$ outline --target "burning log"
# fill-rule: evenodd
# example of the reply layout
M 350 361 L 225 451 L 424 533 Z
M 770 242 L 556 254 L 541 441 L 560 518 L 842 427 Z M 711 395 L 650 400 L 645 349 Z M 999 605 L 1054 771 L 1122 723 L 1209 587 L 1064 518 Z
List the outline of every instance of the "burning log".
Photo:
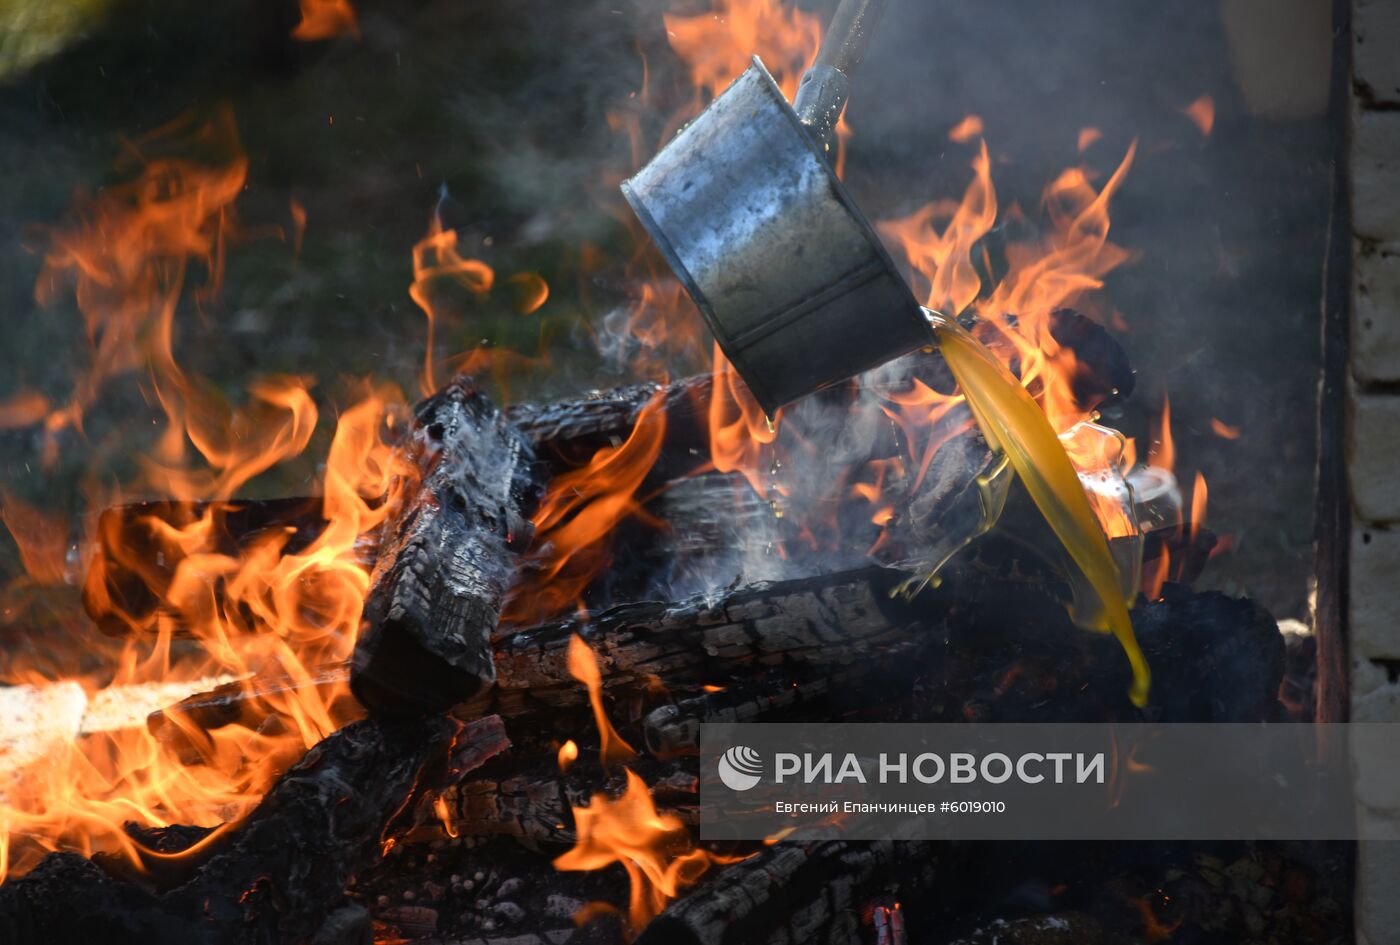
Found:
M 567 667 L 568 641 L 577 633 L 588 642 L 604 666 L 604 690 L 619 707 L 653 705 L 656 680 L 683 696 L 676 704 L 635 711 L 630 721 L 641 722 L 645 742 L 661 756 L 685 754 L 699 723 L 734 716 L 761 718 L 811 704 L 824 718 L 885 708 L 918 690 L 908 716 L 930 720 L 1104 720 L 1133 717 L 1125 696 L 1128 669 L 1113 641 L 1074 629 L 1061 604 L 1036 583 L 1019 583 L 968 564 L 948 569 L 940 586 L 928 588 L 910 602 L 892 594 L 903 575 L 877 568 L 757 585 L 715 597 L 699 595 L 674 603 L 638 603 L 503 635 L 495 644 L 497 685 L 458 709 L 465 718 L 495 713 L 510 720 L 516 735 L 554 741 L 587 718 L 587 696 Z M 1216 593 L 1192 594 L 1169 587 L 1166 599 L 1138 607 L 1133 614 L 1137 633 L 1157 678 L 1152 701 L 1164 721 L 1251 721 L 1272 717 L 1283 667 L 1283 645 L 1275 621 L 1256 604 Z M 176 710 L 193 719 L 255 721 L 246 714 L 261 696 L 295 686 L 288 678 L 268 677 L 184 700 Z M 344 678 L 345 667 L 325 667 L 316 677 L 318 685 Z M 702 688 L 716 683 L 733 690 L 705 696 Z M 158 730 L 170 724 L 156 715 L 147 723 Z M 878 688 L 861 685 L 871 677 L 884 680 Z
M 142 885 L 120 882 L 94 862 L 71 854 L 53 854 L 28 875 L 0 889 L 0 939 L 8 941 L 101 941 L 113 943 L 237 945 L 307 940 L 341 904 L 348 878 L 380 857 L 402 814 L 414 806 L 422 791 L 458 776 L 509 746 L 498 718 L 487 718 L 464 728 L 444 718 L 395 722 L 369 719 L 353 723 L 322 741 L 280 779 L 248 817 L 189 846 L 146 858 L 150 871 Z
M 834 711 L 829 704 L 829 697 L 839 694 L 858 696 L 860 686 L 874 673 L 894 668 L 888 665 L 903 656 L 913 657 L 918 646 L 911 640 L 909 648 L 892 647 L 877 660 L 868 660 L 825 676 L 776 673 L 755 683 L 706 693 L 653 709 L 643 721 L 644 743 L 653 757 L 668 759 L 697 755 L 699 751 L 699 725 L 707 723 L 753 721 L 778 714 L 789 720 L 799 721 L 815 709 L 829 718 Z M 882 678 L 886 687 L 897 681 L 898 677 L 885 674 Z
M 352 692 L 371 711 L 398 715 L 444 711 L 490 685 L 496 679 L 489 643 L 506 593 L 514 579 L 516 554 L 528 546 L 533 531 L 527 517 L 537 492 L 531 447 L 468 377 L 460 377 L 419 406 L 408 448 L 419 474 L 385 528 L 365 610 L 366 623 L 357 642 L 351 676 Z
M 663 399 L 661 409 L 666 431 L 660 458 L 648 478 L 650 483 L 659 483 L 689 473 L 709 456 L 708 405 L 714 388 L 711 375 L 699 375 L 664 386 L 650 382 L 588 393 L 585 397 L 554 402 L 516 404 L 506 411 L 511 421 L 535 447 L 540 459 L 555 473 L 582 465 L 599 449 L 621 443 L 632 431 L 644 407 L 660 394 Z
M 957 870 L 959 844 L 937 844 L 900 837 L 860 843 L 843 840 L 835 829 L 801 830 L 718 872 L 715 878 L 674 902 L 654 920 L 637 939 L 638 945 L 734 945 L 741 943 L 789 945 L 860 940 L 863 908 L 877 892 L 904 895 L 925 892 Z
M 508 836 L 536 847 L 542 844 L 571 844 L 575 839 L 570 808 L 587 805 L 591 796 L 605 787 L 619 788 L 621 782 L 604 777 L 597 766 L 580 764 L 560 774 L 552 756 L 539 758 L 531 769 L 497 778 L 483 777 L 462 781 L 442 791 L 439 815 L 444 826 L 452 833 L 472 837 Z M 679 763 L 644 760 L 629 766 L 646 782 L 658 809 L 690 825 L 698 824 L 698 776 L 687 766 Z

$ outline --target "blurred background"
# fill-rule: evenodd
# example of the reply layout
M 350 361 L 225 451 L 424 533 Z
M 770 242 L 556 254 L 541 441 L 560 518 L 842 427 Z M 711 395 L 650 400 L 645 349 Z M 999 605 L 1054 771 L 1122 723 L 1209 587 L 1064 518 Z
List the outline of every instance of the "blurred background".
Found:
M 663 142 L 687 107 L 707 97 L 673 47 L 676 18 L 732 19 L 731 0 L 428 0 L 411 4 L 357 0 L 348 19 L 335 2 L 310 4 L 328 18 L 317 30 L 295 0 L 240 0 L 199 6 L 167 0 L 4 0 L 0 8 L 0 477 L 9 521 L 21 508 L 43 512 L 71 557 L 83 517 L 137 473 L 138 457 L 155 443 L 160 413 L 140 365 L 127 365 L 94 392 L 79 424 L 45 420 L 80 389 L 104 340 L 44 265 L 100 195 L 132 181 L 141 165 L 168 153 L 217 163 L 245 153 L 246 173 L 221 211 L 228 223 L 204 264 L 183 271 L 172 316 L 175 361 L 233 404 L 259 374 L 313 375 L 322 411 L 313 449 L 247 485 L 248 494 L 297 494 L 311 487 L 336 413 L 360 377 L 394 382 L 414 399 L 427 341 L 426 319 L 411 297 L 413 250 L 435 220 L 457 233 L 456 250 L 493 268 L 498 290 L 443 300 L 433 349 L 440 358 L 486 346 L 527 356 L 492 360 L 501 398 L 564 395 L 631 381 L 614 324 L 641 298 L 633 260 L 642 248 L 615 185 Z M 1111 422 L 1145 447 L 1160 435 L 1168 396 L 1176 473 L 1186 489 L 1199 471 L 1209 484 L 1209 527 L 1230 540 L 1199 583 L 1253 596 L 1280 617 L 1307 618 L 1322 274 L 1332 142 L 1328 140 L 1329 5 L 1321 0 L 1229 0 L 1169 5 L 1147 0 L 929 2 L 894 0 L 851 94 L 844 180 L 871 219 L 902 218 L 933 200 L 957 200 L 969 185 L 980 124 L 1000 205 L 1035 220 L 1043 190 L 1067 168 L 1082 167 L 1100 187 L 1137 141 L 1131 168 L 1112 202 L 1112 241 L 1134 254 L 1085 308 L 1115 329 L 1137 372 L 1136 391 Z M 15 646 L 53 610 L 72 609 L 64 590 L 12 587 L 0 609 L 0 640 Z M 0 578 L 23 574 L 22 547 L 0 537 Z M 673 376 L 703 368 L 704 345 L 672 353 Z M 799 4 L 823 24 L 835 3 Z M 533 274 L 548 284 L 548 298 L 535 309 Z M 703 31 L 689 49 L 693 60 L 711 48 Z

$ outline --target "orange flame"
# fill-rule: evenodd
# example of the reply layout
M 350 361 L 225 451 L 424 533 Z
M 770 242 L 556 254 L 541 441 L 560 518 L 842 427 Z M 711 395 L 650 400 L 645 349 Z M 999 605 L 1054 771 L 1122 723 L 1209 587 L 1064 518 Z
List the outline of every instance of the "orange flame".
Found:
M 420 379 L 420 393 L 427 397 L 438 389 L 434 357 L 436 332 L 443 310 L 432 291 L 439 281 L 448 281 L 456 284 L 481 301 L 488 295 L 495 281 L 494 269 L 479 260 L 462 256 L 458 248 L 458 236 L 455 230 L 443 228 L 439 215 L 434 213 L 428 232 L 412 249 L 414 279 L 408 293 L 427 318 L 427 334 L 422 375 Z
M 266 378 L 250 384 L 247 404 L 233 408 L 178 366 L 174 354 L 174 319 L 185 295 L 206 299 L 218 288 L 236 195 L 243 185 L 247 161 L 240 152 L 215 163 L 180 157 L 148 157 L 131 181 L 75 200 L 75 225 L 53 230 L 35 294 L 50 305 L 71 285 L 88 329 L 92 362 L 67 405 L 46 421 L 51 433 L 77 423 L 104 383 L 121 373 L 144 368 L 152 382 L 146 390 L 166 413 L 167 427 L 142 465 L 141 486 L 184 501 L 213 500 L 166 516 L 143 516 L 133 526 L 153 547 L 127 550 L 117 528 L 103 553 L 141 561 L 133 573 L 162 603 L 156 610 L 130 613 L 105 590 L 103 556 L 95 558 L 85 584 L 91 605 L 109 610 L 128 631 L 118 642 L 94 636 L 85 621 L 75 626 L 69 678 L 22 665 L 8 667 L 6 682 L 35 686 L 35 692 L 67 693 L 65 715 L 49 712 L 33 724 L 62 730 L 35 763 L 23 763 L 0 744 L 6 775 L 0 786 L 0 863 L 23 873 L 47 850 L 117 851 L 139 868 L 149 857 L 122 827 L 129 820 L 145 826 L 230 823 L 248 811 L 287 763 L 359 713 L 345 684 L 318 681 L 317 666 L 349 658 L 370 579 L 356 542 L 379 526 L 393 505 L 393 489 L 406 473 L 385 438 L 385 421 L 402 406 L 402 397 L 391 388 L 369 389 L 338 420 L 321 479 L 321 531 L 291 551 L 289 529 L 268 529 L 232 552 L 217 545 L 218 524 L 238 491 L 272 466 L 303 457 L 320 418 L 305 378 Z M 56 581 L 66 577 L 67 528 L 6 497 L 3 519 L 18 538 L 31 581 Z M 145 724 L 146 714 L 223 682 L 246 693 L 246 718 L 208 731 L 182 711 L 166 712 L 162 737 Z M 183 120 L 136 151 L 185 146 L 208 154 L 237 144 L 226 111 L 204 126 Z M 190 293 L 185 280 L 191 262 L 209 270 L 208 284 Z M 286 686 L 258 690 L 257 677 L 286 679 Z M 102 669 L 79 673 L 97 655 Z M 176 643 L 177 634 L 193 638 L 197 646 Z
M 41 393 L 31 390 L 23 390 L 0 402 L 0 430 L 9 430 L 32 426 L 42 421 L 49 414 L 51 407 L 50 401 Z
M 357 15 L 349 0 L 300 0 L 301 20 L 289 35 L 300 41 L 307 42 L 328 39 L 343 35 L 359 38 Z
M 1205 478 L 1201 473 L 1197 472 L 1194 479 L 1191 502 L 1191 509 L 1189 529 L 1189 538 L 1193 542 L 1206 520 L 1206 516 L 1208 500 L 1208 490 Z
M 657 394 L 640 410 L 631 435 L 620 446 L 600 448 L 587 465 L 554 478 L 534 517 L 537 570 L 529 575 L 507 604 L 504 616 L 509 623 L 540 619 L 565 611 L 576 604 L 590 581 L 609 562 L 607 540 L 620 521 L 634 515 L 658 528 L 664 524 L 644 512 L 636 494 L 660 453 L 666 430 L 665 395 Z
M 625 868 L 630 884 L 628 917 L 634 933 L 645 927 L 684 887 L 694 884 L 714 862 L 731 862 L 702 850 L 692 849 L 689 833 L 680 818 L 658 813 L 646 783 L 631 770 L 626 770 L 626 791 L 615 800 L 602 793 L 594 794 L 588 807 L 572 807 L 577 831 L 576 846 L 553 861 L 560 871 L 585 871 L 601 869 L 616 863 Z
M 1210 419 L 1210 426 L 1213 433 L 1220 438 L 1228 440 L 1235 440 L 1239 438 L 1242 432 L 1240 427 L 1230 425 L 1217 418 Z
M 983 135 L 983 122 L 979 115 L 969 114 L 950 130 L 948 134 L 949 139 L 956 143 L 966 143 Z
M 1171 472 L 1175 470 L 1176 452 L 1172 430 L 1171 411 L 1169 397 L 1164 394 L 1162 409 L 1157 426 L 1157 434 L 1149 446 L 1148 465 Z
M 1211 134 L 1215 120 L 1215 108 L 1212 97 L 1208 95 L 1202 95 L 1181 111 L 1195 124 L 1202 136 L 1207 137 Z
M 579 635 L 574 635 L 569 642 L 567 662 L 571 676 L 586 686 L 600 736 L 600 757 L 604 767 L 633 760 L 637 753 L 615 730 L 608 719 L 602 698 L 602 680 L 595 654 Z M 560 750 L 561 768 L 564 753 Z
M 711 12 L 688 17 L 668 14 L 663 17 L 670 45 L 691 70 L 692 83 L 709 98 L 716 96 L 747 68 L 753 54 L 760 57 L 790 102 L 794 98 L 801 75 L 815 58 L 821 44 L 822 30 L 819 18 L 781 0 L 717 0 Z
M 448 837 L 455 838 L 459 835 L 454 825 L 447 800 L 443 795 L 436 795 L 433 804 L 434 812 Z
M 61 516 L 48 516 L 4 490 L 0 490 L 0 520 L 9 531 L 17 546 L 26 575 L 31 582 L 41 585 L 61 584 L 66 578 L 68 569 L 66 561 L 69 544 L 69 532 L 67 520 Z
M 712 464 L 721 473 L 740 472 L 760 496 L 768 492 L 762 481 L 764 459 L 772 456 L 764 449 L 775 441 L 780 415 L 771 422 L 716 344 L 713 353 L 713 385 L 708 408 L 708 423 Z
M 159 388 L 169 394 L 188 393 L 188 383 L 174 361 L 172 341 L 173 320 L 191 262 L 203 265 L 209 278 L 199 295 L 210 297 L 220 290 L 227 242 L 233 222 L 232 203 L 244 185 L 247 169 L 231 114 L 226 108 L 202 126 L 185 117 L 134 144 L 131 151 L 143 164 L 134 181 L 105 188 L 96 195 L 80 194 L 75 206 L 75 225 L 43 231 L 49 243 L 35 287 L 36 301 L 50 307 L 71 287 L 86 325 L 90 366 L 78 381 L 69 403 L 45 418 L 51 445 L 45 460 L 54 458 L 53 436 L 68 427 L 81 425 L 83 414 L 111 378 L 148 365 Z M 178 156 L 143 159 L 143 150 L 168 146 L 226 156 L 212 163 Z M 181 426 L 179 397 L 162 398 L 173 428 Z M 178 436 L 162 445 L 167 456 L 179 453 Z
M 711 12 L 688 17 L 665 13 L 663 19 L 671 47 L 690 70 L 697 97 L 690 111 L 698 111 L 702 101 L 714 98 L 748 67 L 753 56 L 758 55 L 790 103 L 794 99 L 802 74 L 816 59 L 824 31 L 820 18 L 785 0 L 716 0 Z M 844 173 L 846 149 L 852 134 L 843 112 L 836 125 L 837 155 L 833 166 L 838 177 Z
M 574 847 L 554 860 L 555 868 L 564 871 L 589 871 L 620 863 L 627 872 L 630 886 L 628 914 L 632 933 L 638 932 L 687 886 L 692 885 L 714 863 L 736 862 L 692 847 L 690 835 L 680 818 L 658 813 L 646 783 L 630 769 L 626 769 L 626 789 L 616 800 L 603 793 L 594 794 L 588 807 L 571 806 L 578 835 Z M 634 759 L 636 754 L 615 732 L 603 709 L 601 673 L 594 653 L 579 636 L 572 637 L 567 657 L 570 673 L 587 687 L 600 734 L 603 764 Z M 564 767 L 565 751 L 560 749 L 560 766 Z

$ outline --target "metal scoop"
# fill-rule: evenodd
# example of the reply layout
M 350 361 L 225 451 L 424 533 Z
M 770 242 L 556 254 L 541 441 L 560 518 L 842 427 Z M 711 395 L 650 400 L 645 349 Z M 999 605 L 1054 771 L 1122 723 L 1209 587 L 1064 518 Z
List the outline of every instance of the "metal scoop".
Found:
M 815 63 L 804 76 L 793 106 L 789 104 L 759 58 L 633 178 L 621 184 L 623 193 L 707 321 L 721 348 L 769 416 L 783 405 L 932 342 L 923 312 L 874 232 L 829 165 L 835 126 L 847 99 L 851 73 L 860 62 L 885 0 L 842 0 Z

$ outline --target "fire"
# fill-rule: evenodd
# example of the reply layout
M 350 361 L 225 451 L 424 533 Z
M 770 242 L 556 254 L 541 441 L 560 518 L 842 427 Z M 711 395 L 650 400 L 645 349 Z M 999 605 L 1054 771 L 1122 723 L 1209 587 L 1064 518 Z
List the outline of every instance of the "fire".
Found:
M 32 426 L 41 422 L 50 413 L 51 405 L 47 397 L 37 391 L 29 390 L 23 390 L 0 402 L 0 430 L 10 430 Z
M 478 303 L 488 299 L 497 281 L 495 270 L 482 260 L 465 256 L 459 247 L 459 236 L 456 230 L 444 228 L 439 212 L 434 212 L 426 235 L 412 248 L 413 280 L 408 290 L 409 296 L 425 315 L 427 328 L 423 366 L 419 381 L 419 392 L 426 397 L 437 391 L 441 365 L 436 356 L 438 331 L 455 313 L 455 305 L 444 287 L 455 286 Z M 455 356 L 446 362 L 451 370 L 475 373 L 490 372 L 498 378 L 516 362 L 520 364 L 540 363 L 527 357 L 510 352 L 477 348 L 463 356 Z M 520 315 L 534 314 L 549 298 L 549 286 L 542 276 L 533 272 L 520 272 L 503 280 L 511 291 L 513 309 Z
M 1234 440 L 1239 438 L 1242 432 L 1240 427 L 1228 424 L 1217 418 L 1211 418 L 1210 423 L 1210 428 L 1215 435 L 1223 439 L 1230 440 Z
M 1165 394 L 1157 427 L 1157 433 L 1149 446 L 1148 465 L 1171 472 L 1175 470 L 1176 451 L 1172 428 L 1170 400 Z
M 820 18 L 785 0 L 716 0 L 711 12 L 688 17 L 665 13 L 663 18 L 671 47 L 690 70 L 696 97 L 691 112 L 698 111 L 703 99 L 714 98 L 747 68 L 755 54 L 761 59 L 790 103 L 794 98 L 802 75 L 816 58 L 824 31 Z M 837 152 L 834 168 L 838 177 L 843 176 L 847 146 L 852 135 L 843 113 L 836 126 Z
M 687 17 L 667 13 L 663 17 L 670 45 L 690 69 L 692 82 L 698 92 L 712 99 L 748 67 L 752 56 L 760 57 L 790 102 L 794 96 L 802 74 L 815 58 L 820 47 L 823 30 L 819 19 L 782 0 L 717 0 L 710 12 Z
M 43 417 L 49 441 L 46 460 L 56 457 L 58 434 L 69 427 L 81 427 L 83 416 L 108 381 L 136 369 L 149 368 L 174 431 L 181 427 L 181 399 L 193 392 L 173 356 L 172 335 L 175 313 L 192 264 L 202 266 L 208 278 L 195 297 L 213 297 L 220 289 L 227 243 L 236 232 L 232 204 L 245 184 L 247 169 L 231 114 L 226 108 L 202 124 L 187 116 L 132 144 L 131 151 L 141 166 L 134 179 L 76 199 L 72 225 L 40 231 L 49 243 L 35 289 L 35 300 L 48 308 L 71 291 L 84 318 L 89 363 L 66 404 Z M 180 156 L 146 156 L 147 152 L 169 147 L 224 156 L 221 160 L 202 161 Z M 160 445 L 162 459 L 178 460 L 183 447 L 176 432 Z
M 768 491 L 763 480 L 766 458 L 771 464 L 771 452 L 765 449 L 776 440 L 778 418 L 770 420 L 733 369 L 716 344 L 713 353 L 713 385 L 707 412 L 712 464 L 721 473 L 740 472 L 758 494 L 765 495 Z
M 621 520 L 634 515 L 658 528 L 665 524 L 644 512 L 637 493 L 659 456 L 666 429 L 665 396 L 658 394 L 641 409 L 628 439 L 618 446 L 600 448 L 587 464 L 554 478 L 533 520 L 536 530 L 535 567 L 509 601 L 503 618 L 512 623 L 540 619 L 565 611 L 576 604 L 592 579 L 609 562 L 608 539 Z
M 998 206 L 987 146 L 981 141 L 972 162 L 973 179 L 959 202 L 934 201 L 903 218 L 878 223 L 877 230 L 906 260 L 926 306 L 951 317 L 970 311 L 979 317 L 973 333 L 1015 371 L 1022 385 L 1030 391 L 1060 434 L 1092 416 L 1093 405 L 1080 404 L 1074 394 L 1074 381 L 1082 369 L 1068 349 L 1058 343 L 1051 332 L 1053 313 L 1062 308 L 1085 305 L 1087 294 L 1102 287 L 1102 278 L 1131 258 L 1131 254 L 1108 241 L 1110 199 L 1122 184 L 1135 154 L 1133 146 L 1103 188 L 1095 190 L 1086 171 L 1077 168 L 1065 171 L 1043 191 L 1043 210 L 1049 226 L 1045 236 L 1032 242 L 1012 243 L 1006 247 L 1008 273 L 994 285 L 985 285 L 979 266 L 985 262 L 982 242 L 998 221 Z
M 233 552 L 217 544 L 218 525 L 246 484 L 275 465 L 303 458 L 321 418 L 306 378 L 274 377 L 253 381 L 244 405 L 230 407 L 175 362 L 175 319 L 185 297 L 207 298 L 217 291 L 233 222 L 233 202 L 245 179 L 246 159 L 237 151 L 216 164 L 177 156 L 147 157 L 130 182 L 75 199 L 74 225 L 51 230 L 35 295 L 51 305 L 70 287 L 88 328 L 90 366 L 68 403 L 44 418 L 51 437 L 80 421 L 102 386 L 123 373 L 145 369 L 149 393 L 168 423 L 142 464 L 137 487 L 173 497 L 166 512 L 135 519 L 144 548 L 125 548 L 120 528 L 108 533 L 103 553 L 127 564 L 161 606 L 130 611 L 108 589 L 105 557 L 95 557 L 83 590 L 92 608 L 112 614 L 120 639 L 95 638 L 86 621 L 75 626 L 73 657 L 55 657 L 69 677 L 20 664 L 6 667 L 6 682 L 74 693 L 81 724 L 47 747 L 39 763 L 15 766 L 0 789 L 0 862 L 23 873 L 47 850 L 117 851 L 138 868 L 149 855 L 123 830 L 123 823 L 216 825 L 235 821 L 252 807 L 284 766 L 358 713 L 344 683 L 317 683 L 317 666 L 349 658 L 370 578 L 355 545 L 385 519 L 403 473 L 387 438 L 386 423 L 402 408 L 402 397 L 390 387 L 366 387 L 359 402 L 340 414 L 321 476 L 320 531 L 292 552 L 287 529 L 269 529 Z M 67 580 L 67 528 L 7 496 L 3 520 L 18 542 L 32 582 Z M 207 731 L 183 712 L 166 712 L 164 730 L 179 736 L 177 748 L 145 725 L 145 714 L 220 684 L 236 685 L 250 694 L 243 720 Z M 224 112 L 204 126 L 186 120 L 141 143 L 140 152 L 195 146 L 210 154 L 236 145 L 230 116 Z M 100 655 L 103 669 L 78 673 L 77 654 Z M 192 290 L 186 283 L 192 264 L 208 271 L 207 283 Z M 257 678 L 289 679 L 290 685 L 259 691 Z
M 305 42 L 328 39 L 342 35 L 359 36 L 357 16 L 354 8 L 348 0 L 300 0 L 301 19 L 290 35 L 297 40 Z
M 66 518 L 62 516 L 48 516 L 4 490 L 0 490 L 0 519 L 15 541 L 28 580 L 39 585 L 63 584 L 68 574 L 67 557 L 69 546 L 69 530 Z
M 646 783 L 631 770 L 626 770 L 626 790 L 616 800 L 603 793 L 594 794 L 588 807 L 572 807 L 578 838 L 573 848 L 553 861 L 556 868 L 565 871 L 584 871 L 601 869 L 617 863 L 626 870 L 630 885 L 628 916 L 633 932 L 643 929 L 685 887 L 696 882 L 718 858 L 704 850 L 692 849 L 688 829 L 677 816 L 658 813 Z
M 490 293 L 495 280 L 494 270 L 480 260 L 463 256 L 458 249 L 458 235 L 455 230 L 443 228 L 439 214 L 434 213 L 428 232 L 414 247 L 412 252 L 414 278 L 408 293 L 427 318 L 427 332 L 423 369 L 420 381 L 420 392 L 424 397 L 433 394 L 438 387 L 434 357 L 436 332 L 443 310 L 432 291 L 437 283 L 444 281 L 455 283 L 480 301 Z
M 577 837 L 574 847 L 554 860 L 555 868 L 564 871 L 600 870 L 616 863 L 626 870 L 630 886 L 628 917 L 633 934 L 640 931 L 684 888 L 695 883 L 714 863 L 736 862 L 693 847 L 688 829 L 679 818 L 658 812 L 646 783 L 628 768 L 624 792 L 616 799 L 605 793 L 594 794 L 587 807 L 572 807 Z M 601 737 L 603 764 L 609 764 L 610 744 L 613 759 L 627 761 L 636 755 L 618 736 L 607 717 L 601 699 L 601 675 L 594 653 L 582 639 L 575 635 L 569 644 L 568 661 L 571 674 L 587 686 Z M 559 761 L 564 764 L 563 750 Z
M 948 136 L 950 140 L 956 143 L 966 143 L 983 135 L 983 123 L 981 117 L 970 113 L 949 131 Z
M 1202 95 L 1181 111 L 1196 125 L 1203 137 L 1208 137 L 1212 132 L 1215 119 L 1215 108 L 1212 97 L 1208 95 Z
M 575 635 L 570 640 L 567 657 L 570 674 L 586 686 L 600 737 L 600 758 L 605 767 L 635 759 L 637 753 L 615 730 L 608 719 L 602 698 L 602 677 L 595 655 L 581 637 Z M 571 753 L 561 750 L 559 758 L 561 768 L 565 766 L 565 757 Z M 577 756 L 576 745 L 571 754 Z

